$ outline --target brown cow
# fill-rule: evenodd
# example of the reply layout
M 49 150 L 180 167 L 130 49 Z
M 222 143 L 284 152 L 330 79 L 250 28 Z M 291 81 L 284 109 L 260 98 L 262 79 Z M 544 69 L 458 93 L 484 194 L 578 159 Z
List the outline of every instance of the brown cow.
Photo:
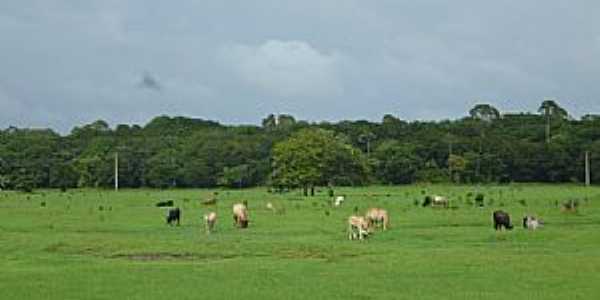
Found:
M 383 230 L 387 230 L 389 226 L 389 216 L 386 210 L 379 208 L 371 208 L 366 212 L 365 217 L 366 221 L 367 220 L 369 228 L 381 226 L 383 227 Z

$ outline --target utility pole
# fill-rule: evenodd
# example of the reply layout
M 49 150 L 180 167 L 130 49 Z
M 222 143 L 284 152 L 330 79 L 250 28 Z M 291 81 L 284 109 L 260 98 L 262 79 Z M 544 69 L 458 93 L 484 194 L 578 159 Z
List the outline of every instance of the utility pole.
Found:
M 453 153 L 453 144 L 451 139 L 449 139 L 449 143 L 448 148 L 449 146 L 448 153 L 449 153 L 448 157 L 448 161 L 449 177 L 451 183 L 453 183 L 453 175 L 452 164 L 451 160 Z
M 115 169 L 114 170 L 115 174 L 114 178 L 115 191 L 118 191 L 119 186 L 118 169 L 118 152 L 115 152 L 115 166 L 114 164 Z
M 590 158 L 589 151 L 586 151 L 585 154 L 585 183 L 586 187 L 589 186 L 590 186 Z

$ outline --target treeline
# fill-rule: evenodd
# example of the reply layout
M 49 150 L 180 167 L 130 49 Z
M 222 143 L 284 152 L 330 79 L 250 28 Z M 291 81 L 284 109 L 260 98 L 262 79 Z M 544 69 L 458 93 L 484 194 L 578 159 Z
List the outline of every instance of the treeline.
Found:
M 470 110 L 468 116 L 457 120 L 407 122 L 391 115 L 385 115 L 381 122 L 351 121 L 312 123 L 296 120 L 290 115 L 269 116 L 263 120 L 262 126 L 227 126 L 215 122 L 191 118 L 159 116 L 144 126 L 120 124 L 113 128 L 101 120 L 74 129 L 64 137 L 51 130 L 8 128 L 0 132 L 0 188 L 26 190 L 41 188 L 108 187 L 114 186 L 115 160 L 118 154 L 119 186 L 131 188 L 146 187 L 168 188 L 177 187 L 241 187 L 269 185 L 281 188 L 333 185 L 402 184 L 421 182 L 489 183 L 494 182 L 582 182 L 584 178 L 584 159 L 586 150 L 590 152 L 592 182 L 600 182 L 600 116 L 588 115 L 576 120 L 554 101 L 543 101 L 538 113 L 502 114 L 491 105 L 481 104 Z

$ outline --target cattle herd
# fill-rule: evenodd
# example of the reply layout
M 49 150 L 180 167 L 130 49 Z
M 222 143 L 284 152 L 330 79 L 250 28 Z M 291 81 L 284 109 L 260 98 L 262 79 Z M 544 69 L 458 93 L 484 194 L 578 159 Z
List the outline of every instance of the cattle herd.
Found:
M 384 209 L 375 207 L 368 209 L 364 215 L 352 215 L 347 218 L 347 229 L 348 239 L 353 240 L 363 240 L 373 233 L 378 227 L 384 231 L 388 229 L 390 220 L 388 212 Z M 249 224 L 248 202 L 244 201 L 232 205 L 233 224 L 235 228 L 248 228 Z M 177 224 L 179 227 L 182 213 L 178 207 L 172 208 L 175 205 L 173 199 L 156 203 L 156 207 L 169 207 L 166 218 L 166 223 L 170 225 Z M 493 226 L 495 230 L 512 230 L 513 226 L 508 213 L 502 210 L 495 210 L 492 215 Z M 449 204 L 448 199 L 442 196 L 434 195 L 431 196 L 427 195 L 424 200 L 422 206 L 427 206 L 444 208 L 448 208 Z M 217 221 L 217 212 L 211 211 L 204 215 L 204 223 L 206 232 L 209 233 L 213 232 Z M 523 228 L 528 229 L 535 230 L 542 226 L 543 222 L 535 217 L 527 214 L 522 220 Z M 333 206 L 338 207 L 342 205 L 345 200 L 345 196 L 336 196 L 332 202 Z M 266 206 L 267 210 L 278 211 L 270 201 Z M 213 199 L 212 204 L 217 202 Z

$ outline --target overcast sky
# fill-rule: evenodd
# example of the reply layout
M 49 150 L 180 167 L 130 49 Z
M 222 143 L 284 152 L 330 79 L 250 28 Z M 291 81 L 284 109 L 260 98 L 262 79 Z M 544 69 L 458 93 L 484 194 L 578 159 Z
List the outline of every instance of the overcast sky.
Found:
M 535 111 L 544 97 L 553 96 L 573 115 L 600 111 L 600 0 L 513 1 L 381 0 L 226 1 L 162 1 L 88 0 L 84 1 L 26 0 L 1 0 L 0 5 L 0 129 L 12 125 L 23 127 L 50 127 L 66 133 L 74 126 L 102 118 L 110 123 L 145 123 L 158 114 L 181 115 L 215 120 L 229 124 L 258 124 L 268 113 L 290 113 L 298 118 L 312 121 L 350 119 L 380 120 L 383 115 L 389 113 L 408 120 L 459 118 L 478 102 L 491 103 L 502 111 Z

